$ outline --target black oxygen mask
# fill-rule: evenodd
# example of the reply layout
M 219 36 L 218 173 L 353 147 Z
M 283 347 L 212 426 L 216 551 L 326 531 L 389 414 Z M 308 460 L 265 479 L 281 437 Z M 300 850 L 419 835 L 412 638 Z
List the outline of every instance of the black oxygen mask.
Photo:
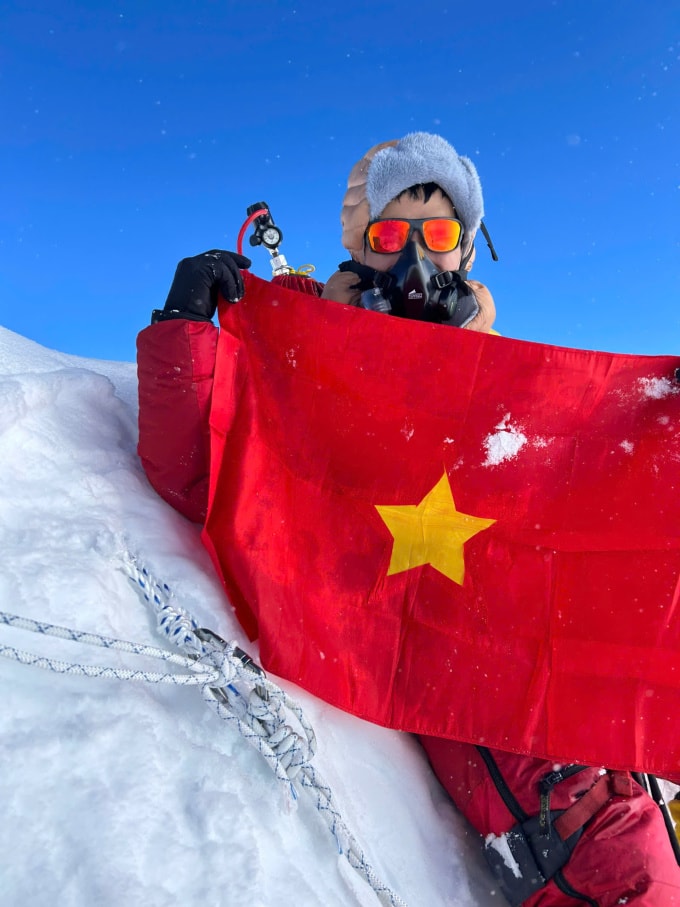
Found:
M 425 250 L 415 240 L 410 240 L 405 246 L 398 259 L 388 271 L 376 273 L 374 278 L 375 288 L 362 293 L 362 305 L 366 308 L 390 313 L 400 317 L 461 327 L 468 323 L 480 310 L 473 292 L 465 283 L 459 271 L 440 271 L 427 255 Z

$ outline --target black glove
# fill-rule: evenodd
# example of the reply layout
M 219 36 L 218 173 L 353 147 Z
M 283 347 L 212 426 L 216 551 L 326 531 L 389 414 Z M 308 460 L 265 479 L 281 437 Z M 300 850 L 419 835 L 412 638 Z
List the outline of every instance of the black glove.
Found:
M 251 260 L 239 254 L 220 250 L 212 250 L 193 257 L 183 259 L 179 262 L 163 311 L 155 310 L 152 314 L 152 322 L 181 318 L 198 321 L 212 321 L 217 305 L 218 293 L 229 302 L 237 302 L 244 294 L 243 280 L 239 269 L 245 269 L 251 266 Z
M 351 285 L 350 289 L 360 290 L 363 291 L 374 288 L 376 285 L 375 280 L 376 276 L 379 272 L 372 268 L 353 260 L 349 260 L 340 263 L 337 269 L 341 272 L 352 272 L 356 274 L 358 278 L 357 283 Z

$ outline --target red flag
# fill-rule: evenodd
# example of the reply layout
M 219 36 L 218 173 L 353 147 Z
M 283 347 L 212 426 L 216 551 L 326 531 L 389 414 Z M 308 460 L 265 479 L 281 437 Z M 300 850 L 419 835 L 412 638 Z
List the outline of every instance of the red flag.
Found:
M 384 316 L 297 294 L 247 275 L 247 295 L 239 304 L 222 308 L 211 422 L 213 440 L 210 503 L 204 538 L 244 627 L 260 639 L 263 665 L 337 706 L 381 725 L 551 758 L 648 771 L 667 776 L 680 775 L 680 735 L 674 733 L 680 696 L 680 625 L 676 615 L 680 569 L 680 388 L 673 381 L 677 358 L 629 356 L 560 348 Z

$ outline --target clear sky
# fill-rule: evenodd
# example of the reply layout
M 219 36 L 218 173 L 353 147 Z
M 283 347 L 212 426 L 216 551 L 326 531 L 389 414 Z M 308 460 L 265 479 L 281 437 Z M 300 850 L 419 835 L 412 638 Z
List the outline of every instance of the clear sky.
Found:
M 0 9 L 0 324 L 52 348 L 95 358 L 133 360 L 135 335 L 165 299 L 178 259 L 213 247 L 233 248 L 248 205 L 265 199 L 284 232 L 282 251 L 293 266 L 311 262 L 324 280 L 346 256 L 340 244 L 339 211 L 348 171 L 370 145 L 417 130 L 438 132 L 477 165 L 485 192 L 486 222 L 501 259 L 493 264 L 482 239 L 473 276 L 490 285 L 499 311 L 497 328 L 506 335 L 570 346 L 654 354 L 680 352 L 680 10 L 677 0 L 534 0 L 455 4 L 448 0 L 237 2 L 222 0 L 117 0 L 17 2 Z M 256 248 L 253 271 L 269 277 L 268 254 Z

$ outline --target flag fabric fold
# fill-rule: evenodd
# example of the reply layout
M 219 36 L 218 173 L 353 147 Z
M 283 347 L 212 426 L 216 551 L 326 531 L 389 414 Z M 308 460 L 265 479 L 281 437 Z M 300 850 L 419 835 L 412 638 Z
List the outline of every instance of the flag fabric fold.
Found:
M 680 695 L 678 588 L 680 573 L 680 388 L 674 380 L 677 357 L 645 357 L 561 348 L 383 316 L 296 293 L 247 275 L 244 300 L 222 307 L 211 417 L 212 451 L 209 512 L 203 536 L 244 628 L 260 639 L 262 664 L 338 707 L 381 725 L 564 760 L 680 776 L 680 740 L 671 730 Z

